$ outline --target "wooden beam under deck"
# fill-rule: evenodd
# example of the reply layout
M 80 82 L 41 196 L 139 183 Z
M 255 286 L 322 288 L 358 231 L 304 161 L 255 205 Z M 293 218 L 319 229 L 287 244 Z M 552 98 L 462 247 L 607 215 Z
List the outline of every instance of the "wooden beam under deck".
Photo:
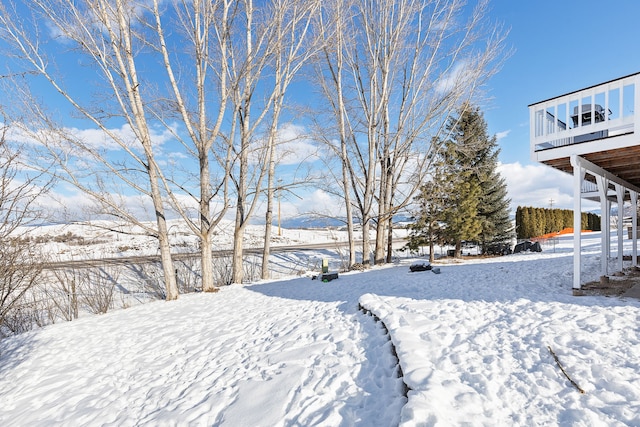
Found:
M 640 146 L 633 146 L 612 150 L 608 150 L 580 155 L 585 159 L 593 163 L 635 186 L 640 187 Z M 555 159 L 544 161 L 544 163 L 554 168 L 572 175 L 573 171 L 569 156 L 563 158 Z

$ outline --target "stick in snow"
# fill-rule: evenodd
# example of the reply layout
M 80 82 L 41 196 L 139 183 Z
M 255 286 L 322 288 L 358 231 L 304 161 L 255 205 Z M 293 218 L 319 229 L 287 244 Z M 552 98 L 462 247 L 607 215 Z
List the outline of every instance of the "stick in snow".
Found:
M 557 364 L 561 370 L 564 375 L 571 383 L 581 394 L 585 394 L 585 391 L 579 387 L 577 383 L 572 379 L 569 376 L 561 364 L 558 358 L 551 348 L 552 347 L 548 346 L 548 349 L 554 358 Z

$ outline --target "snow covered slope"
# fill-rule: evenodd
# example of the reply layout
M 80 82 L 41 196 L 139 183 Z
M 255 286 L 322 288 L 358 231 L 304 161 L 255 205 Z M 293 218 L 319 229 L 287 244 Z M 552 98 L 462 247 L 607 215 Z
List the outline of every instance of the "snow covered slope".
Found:
M 640 301 L 619 297 L 571 296 L 571 240 L 557 242 L 555 254 L 549 247 L 541 254 L 522 254 L 441 266 L 441 274 L 408 272 L 409 259 L 403 265 L 341 276 L 328 284 L 303 278 L 224 288 L 218 293 L 183 295 L 177 302 L 155 302 L 34 331 L 0 341 L 0 426 L 98 425 L 345 426 L 487 425 L 560 425 L 583 426 L 640 425 Z M 391 345 L 380 323 L 357 309 L 361 303 L 386 323 L 405 376 L 398 379 Z M 596 275 L 599 264 L 595 252 L 585 248 L 585 275 Z M 552 347 L 564 368 L 586 393 L 580 394 L 563 375 L 547 348 Z M 593 233 L 584 242 L 598 242 L 599 234 Z M 403 380 L 411 389 L 405 398 Z

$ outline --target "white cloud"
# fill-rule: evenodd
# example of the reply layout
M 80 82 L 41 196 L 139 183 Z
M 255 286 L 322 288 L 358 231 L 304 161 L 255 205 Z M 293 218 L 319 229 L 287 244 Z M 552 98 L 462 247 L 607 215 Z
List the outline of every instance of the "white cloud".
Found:
M 89 195 L 74 187 L 69 185 L 64 185 L 38 199 L 38 204 L 58 221 L 74 220 L 83 220 L 96 219 L 97 212 L 101 211 L 98 202 Z M 125 195 L 113 193 L 107 196 L 138 220 L 145 221 L 150 221 L 155 219 L 153 205 L 150 198 L 140 195 Z M 104 215 L 105 219 L 109 215 Z
M 467 61 L 460 61 L 451 68 L 448 73 L 441 75 L 436 84 L 436 91 L 440 93 L 445 93 L 451 91 L 463 81 L 464 81 L 468 73 L 469 73 L 468 66 L 469 65 Z
M 91 146 L 104 149 L 112 150 L 116 150 L 120 149 L 120 145 L 128 146 L 137 150 L 140 145 L 134 132 L 127 123 L 119 128 L 108 129 L 111 136 L 99 129 L 81 129 L 71 128 L 66 130 L 71 134 L 75 135 L 81 140 Z M 152 144 L 156 147 L 162 146 L 168 141 L 173 138 L 172 132 L 165 128 L 155 129 L 149 128 Z
M 277 157 L 280 165 L 288 165 L 299 164 L 303 162 L 312 162 L 319 159 L 319 149 L 306 135 L 306 129 L 302 126 L 288 123 L 281 126 L 278 133 Z
M 508 130 L 496 133 L 496 138 L 498 141 L 505 138 L 510 134 L 511 130 L 510 129 Z
M 304 213 L 314 213 L 322 215 L 327 215 L 333 217 L 340 217 L 345 215 L 344 210 L 344 201 L 343 201 L 321 189 L 316 189 L 316 190 L 303 196 L 301 200 L 296 201 L 296 205 L 299 212 Z
M 550 207 L 552 203 L 554 208 L 573 209 L 573 176 L 545 165 L 523 165 L 516 161 L 515 163 L 499 164 L 498 170 L 507 183 L 509 197 L 511 201 L 511 206 L 514 212 L 517 206 Z M 598 207 L 595 203 L 583 201 L 584 208 Z
M 124 145 L 138 151 L 140 146 L 134 132 L 127 123 L 118 128 L 111 128 L 104 131 L 98 128 L 93 128 L 81 129 L 74 127 L 63 128 L 60 132 L 57 132 L 45 129 L 26 129 L 22 126 L 18 125 L 12 125 L 10 129 L 9 138 L 14 141 L 22 143 L 37 145 L 44 143 L 55 143 L 65 138 L 73 139 L 77 142 L 83 143 L 92 148 L 113 151 L 120 150 Z M 172 130 L 162 127 L 149 129 L 153 147 L 160 147 L 170 140 L 174 137 Z

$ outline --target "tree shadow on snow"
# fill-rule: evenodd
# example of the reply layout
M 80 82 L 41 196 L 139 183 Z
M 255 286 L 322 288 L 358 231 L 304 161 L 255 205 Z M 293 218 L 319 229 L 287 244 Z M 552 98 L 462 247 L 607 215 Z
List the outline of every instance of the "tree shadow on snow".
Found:
M 299 300 L 331 302 L 342 302 L 338 308 L 351 313 L 357 311 L 359 296 L 370 293 L 382 296 L 399 297 L 421 300 L 451 300 L 494 302 L 509 302 L 523 299 L 535 302 L 556 302 L 576 305 L 597 306 L 615 306 L 640 305 L 640 301 L 627 298 L 596 296 L 572 296 L 573 254 L 563 255 L 555 255 L 546 257 L 532 254 L 515 254 L 478 263 L 450 264 L 439 265 L 442 274 L 435 274 L 430 271 L 410 273 L 409 268 L 410 262 L 406 261 L 395 267 L 373 268 L 364 272 L 341 273 L 338 279 L 325 283 L 305 277 L 246 286 L 249 290 L 269 296 Z M 599 257 L 591 255 L 583 258 L 583 270 L 599 266 Z

